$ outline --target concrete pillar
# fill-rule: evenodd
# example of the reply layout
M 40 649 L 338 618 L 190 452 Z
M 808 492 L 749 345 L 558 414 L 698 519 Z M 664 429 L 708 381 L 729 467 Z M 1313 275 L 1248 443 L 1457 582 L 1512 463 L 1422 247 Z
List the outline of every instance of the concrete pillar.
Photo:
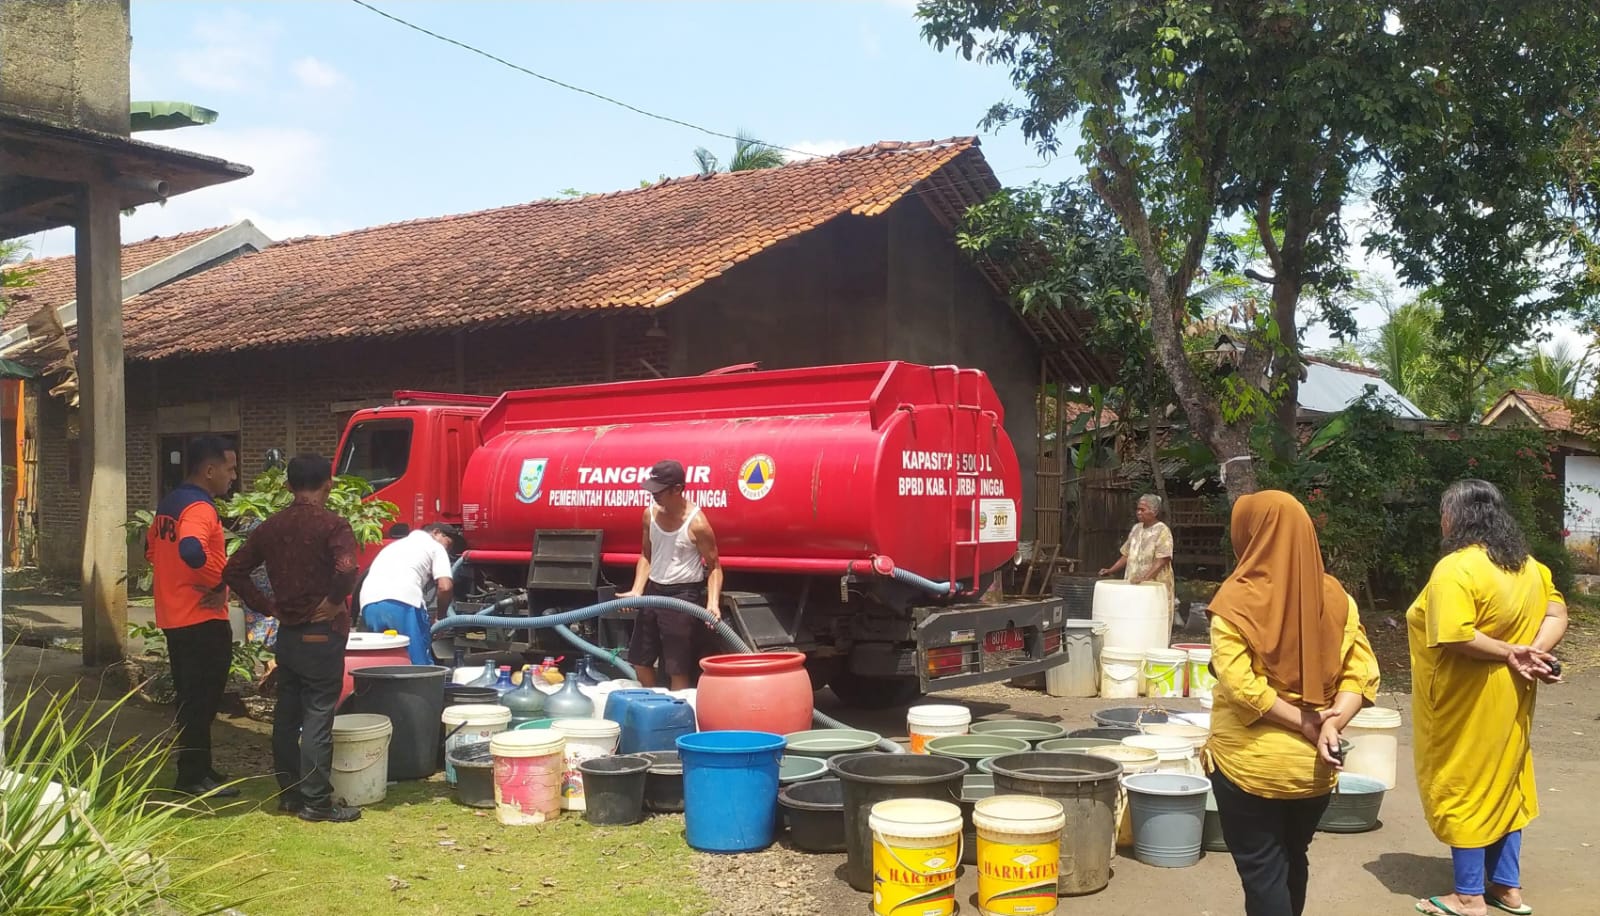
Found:
M 89 667 L 110 664 L 122 659 L 126 639 L 127 605 L 127 550 L 124 524 L 127 520 L 126 427 L 120 247 L 120 210 L 117 196 L 108 184 L 87 186 L 82 192 L 76 238 L 77 325 L 84 526 L 82 573 L 82 620 L 84 661 Z

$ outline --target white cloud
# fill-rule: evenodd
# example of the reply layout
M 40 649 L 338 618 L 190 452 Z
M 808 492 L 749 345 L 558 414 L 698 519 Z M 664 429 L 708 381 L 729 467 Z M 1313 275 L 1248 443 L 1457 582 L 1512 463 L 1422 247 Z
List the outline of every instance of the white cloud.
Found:
M 291 71 L 300 84 L 308 89 L 324 90 L 336 88 L 344 83 L 345 76 L 331 65 L 313 57 L 302 57 L 291 63 Z
M 238 12 L 228 12 L 200 19 L 191 30 L 195 45 L 174 55 L 170 64 L 179 78 L 197 87 L 222 92 L 230 92 L 269 86 L 274 44 L 282 28 L 275 23 L 259 20 Z
M 795 161 L 826 156 L 863 145 L 859 142 L 833 139 L 805 140 L 783 144 L 787 151 L 799 151 L 786 153 L 791 161 Z
M 320 209 L 326 184 L 327 148 L 321 137 L 307 129 L 266 127 L 231 130 L 210 127 L 166 134 L 160 138 L 164 143 L 252 166 L 253 176 L 171 198 L 167 203 L 139 207 L 134 214 L 123 219 L 122 235 L 125 241 L 228 225 L 247 218 L 276 240 L 311 234 L 325 234 L 355 228 L 349 222 L 312 213 Z M 71 230 L 56 230 L 34 239 L 33 252 L 37 257 L 72 253 L 74 241 Z

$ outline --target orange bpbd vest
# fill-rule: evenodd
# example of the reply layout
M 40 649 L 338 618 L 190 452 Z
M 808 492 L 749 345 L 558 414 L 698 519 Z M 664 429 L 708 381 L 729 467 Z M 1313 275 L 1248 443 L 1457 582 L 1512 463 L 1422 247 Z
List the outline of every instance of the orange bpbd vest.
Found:
M 156 625 L 163 629 L 176 629 L 228 617 L 226 592 L 219 589 L 226 556 L 224 531 L 212 497 L 198 486 L 184 484 L 169 493 L 160 503 L 148 532 L 146 556 L 152 567 Z

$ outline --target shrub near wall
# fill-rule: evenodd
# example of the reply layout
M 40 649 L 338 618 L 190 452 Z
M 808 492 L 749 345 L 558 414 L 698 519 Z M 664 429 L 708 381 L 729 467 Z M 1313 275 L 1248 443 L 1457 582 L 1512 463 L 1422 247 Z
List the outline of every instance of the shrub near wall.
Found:
M 1534 555 L 1550 567 L 1560 589 L 1572 585 L 1572 561 L 1556 533 L 1561 519 L 1551 519 L 1549 507 L 1562 505 L 1549 444 L 1539 432 L 1475 427 L 1440 434 L 1399 427 L 1390 414 L 1366 399 L 1351 406 L 1320 431 L 1293 466 L 1271 466 L 1262 485 L 1286 489 L 1302 499 L 1317 524 L 1329 570 L 1351 590 L 1366 587 L 1375 595 L 1403 603 L 1415 597 L 1439 558 L 1439 501 L 1446 486 L 1457 480 L 1475 476 L 1499 486 L 1527 537 Z

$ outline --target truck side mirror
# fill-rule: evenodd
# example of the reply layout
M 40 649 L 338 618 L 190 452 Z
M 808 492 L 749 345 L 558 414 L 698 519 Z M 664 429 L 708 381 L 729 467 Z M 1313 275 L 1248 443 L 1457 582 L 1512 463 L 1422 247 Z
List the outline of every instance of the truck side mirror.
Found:
M 404 523 L 397 523 L 388 530 L 386 535 L 388 538 L 397 539 L 405 537 L 410 533 L 410 529 L 408 525 Z

